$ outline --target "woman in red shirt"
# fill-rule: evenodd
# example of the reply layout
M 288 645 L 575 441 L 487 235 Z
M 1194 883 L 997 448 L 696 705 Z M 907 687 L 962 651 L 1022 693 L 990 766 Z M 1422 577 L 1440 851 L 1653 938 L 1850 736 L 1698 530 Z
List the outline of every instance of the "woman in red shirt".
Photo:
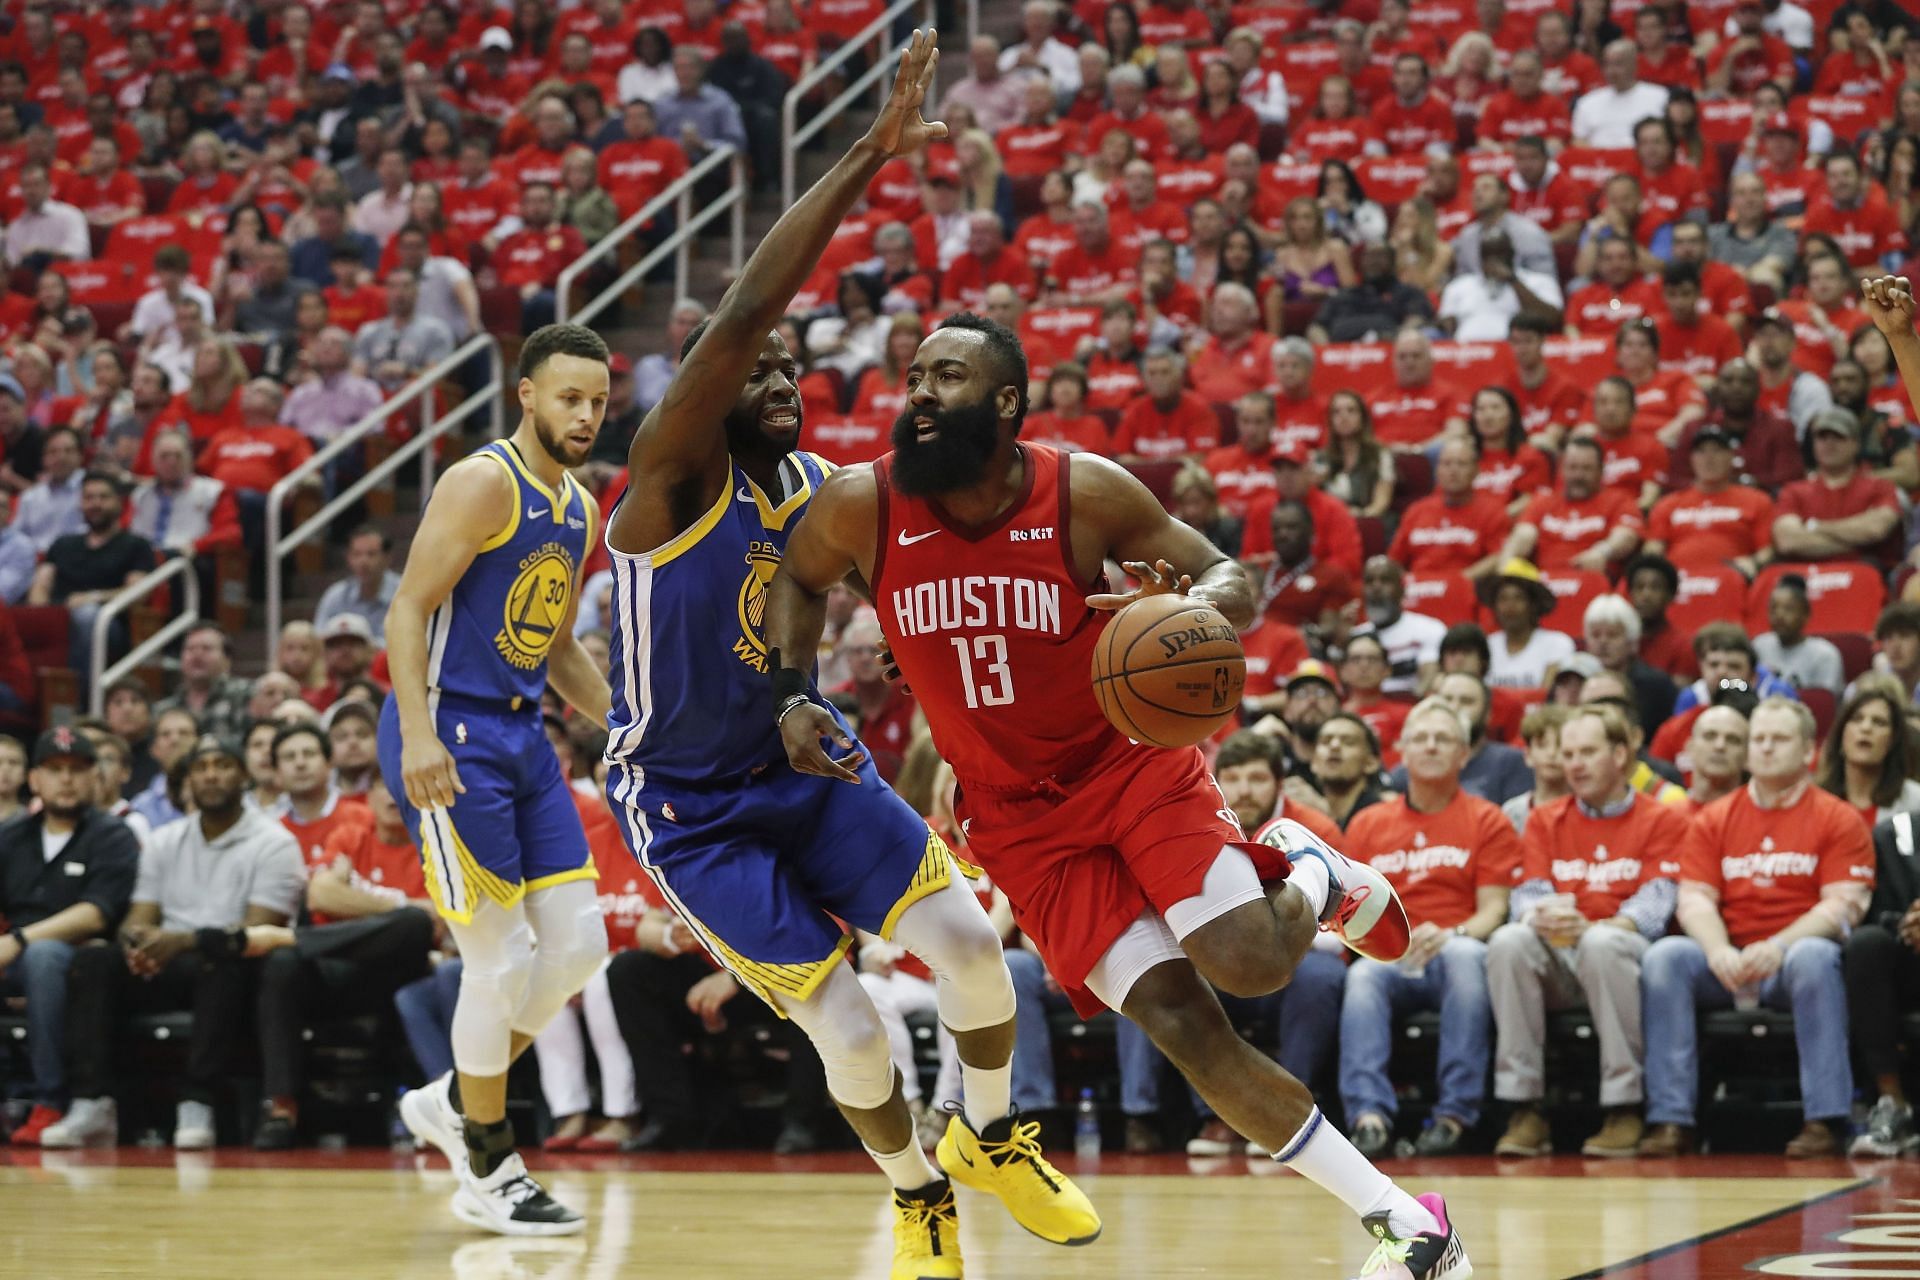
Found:
M 1194 76 L 1187 50 L 1177 45 L 1161 45 L 1156 52 L 1154 68 L 1158 79 L 1158 86 L 1147 94 L 1148 105 L 1154 110 L 1163 113 L 1180 108 L 1187 108 L 1198 112 L 1201 94 L 1200 85 Z
M 178 215 L 197 213 L 208 214 L 221 211 L 230 200 L 238 184 L 238 178 L 224 169 L 222 163 L 225 147 L 219 137 L 211 131 L 204 130 L 193 134 L 187 143 L 181 160 L 182 178 L 171 194 L 166 213 Z
M 1229 147 L 1237 143 L 1258 146 L 1261 125 L 1253 110 L 1239 100 L 1238 78 L 1226 61 L 1216 58 L 1207 63 L 1201 78 L 1201 95 L 1193 110 L 1200 129 L 1200 142 L 1210 154 L 1224 154 Z
M 444 212 L 442 187 L 435 181 L 416 181 L 409 202 L 408 223 L 418 225 L 427 231 L 429 256 L 450 257 L 465 265 L 470 246 L 461 229 L 449 223 Z M 397 235 L 389 239 L 382 252 L 379 264 L 379 276 L 382 280 L 399 265 Z
M 1636 433 L 1651 433 L 1671 449 L 1690 425 L 1707 414 L 1705 399 L 1697 384 L 1682 370 L 1662 372 L 1658 366 L 1659 346 L 1658 332 L 1651 320 L 1641 318 L 1622 325 L 1615 335 L 1616 368 L 1634 389 L 1635 403 L 1632 430 Z
M 871 416 L 891 420 L 899 416 L 906 407 L 907 389 L 905 383 L 907 369 L 925 336 L 924 326 L 919 316 L 912 312 L 902 312 L 892 316 L 881 363 L 866 368 L 859 376 L 852 413 L 857 417 Z
M 1473 396 L 1470 425 L 1480 441 L 1481 456 L 1473 487 L 1476 491 L 1491 494 L 1506 504 L 1509 516 L 1516 518 L 1536 494 L 1552 486 L 1552 468 L 1547 456 L 1526 442 L 1525 430 L 1515 397 L 1503 387 L 1491 386 L 1479 389 Z
M 1491 39 L 1480 31 L 1470 31 L 1461 35 L 1452 45 L 1435 86 L 1439 93 L 1451 102 L 1456 123 L 1476 125 L 1486 101 L 1500 86 L 1501 75 Z
M 1044 409 L 1029 416 L 1022 434 L 1026 439 L 1060 448 L 1104 454 L 1108 452 L 1109 432 L 1104 420 L 1089 411 L 1086 405 L 1088 386 L 1086 368 L 1072 360 L 1056 364 L 1046 384 Z
M 457 156 L 457 139 L 450 125 L 440 117 L 432 117 L 419 129 L 418 148 L 421 154 L 412 164 L 411 177 L 416 186 L 424 182 L 442 183 L 456 180 L 459 176 Z
M 1351 81 L 1342 75 L 1329 75 L 1320 81 L 1314 112 L 1291 128 L 1286 154 L 1296 161 L 1322 163 L 1329 161 L 1345 161 L 1362 153 L 1366 144 L 1376 138 L 1377 134 L 1370 117 L 1356 109 L 1356 100 Z
M 189 386 L 167 410 L 155 416 L 144 439 L 134 464 L 136 474 L 152 476 L 151 452 L 154 439 L 162 429 L 186 427 L 196 453 L 217 433 L 241 423 L 239 408 L 240 390 L 249 375 L 245 364 L 231 343 L 224 338 L 209 336 L 196 348 Z

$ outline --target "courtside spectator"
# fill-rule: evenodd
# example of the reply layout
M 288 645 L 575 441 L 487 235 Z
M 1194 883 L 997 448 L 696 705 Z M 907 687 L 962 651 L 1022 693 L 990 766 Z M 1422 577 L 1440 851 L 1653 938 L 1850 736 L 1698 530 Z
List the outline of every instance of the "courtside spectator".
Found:
M 1441 648 L 1441 672 L 1429 691 L 1452 706 L 1469 728 L 1468 753 L 1459 784 L 1467 791 L 1498 805 L 1532 789 L 1533 781 L 1522 750 L 1490 739 L 1490 718 L 1499 704 L 1506 732 L 1516 737 L 1525 710 L 1509 690 L 1489 686 L 1483 673 L 1489 663 L 1486 638 L 1476 625 L 1465 624 L 1450 631 Z M 1404 792 L 1407 773 L 1404 763 L 1389 773 L 1388 787 Z M 1469 633 L 1473 657 L 1467 658 Z
M 1560 760 L 1559 732 L 1572 709 L 1555 702 L 1546 702 L 1528 709 L 1521 723 L 1519 735 L 1527 763 L 1534 776 L 1533 789 L 1502 803 L 1502 812 L 1514 825 L 1516 833 L 1524 833 L 1529 816 L 1537 808 L 1544 808 L 1569 794 L 1565 773 Z
M 1863 916 L 1872 889 L 1874 861 L 1867 828 L 1849 805 L 1814 786 L 1809 770 L 1815 750 L 1814 716 L 1799 703 L 1770 697 L 1752 713 L 1748 750 L 1749 784 L 1700 812 L 1683 852 L 1677 921 L 1686 934 L 1663 939 L 1648 951 L 1643 966 L 1649 1132 L 1638 1150 L 1643 1158 L 1681 1155 L 1693 1149 L 1698 1085 L 1698 1011 L 1702 1008 L 1753 1008 L 1762 1003 L 1793 1013 L 1805 1126 L 1786 1148 L 1790 1159 L 1836 1155 L 1853 1100 L 1840 943 Z
M 1852 805 L 1871 828 L 1896 813 L 1920 814 L 1920 782 L 1911 778 L 1917 749 L 1905 723 L 1904 703 L 1907 690 L 1893 677 L 1875 674 L 1856 680 L 1836 714 L 1817 766 L 1816 780 L 1822 789 Z
M 1688 799 L 1695 812 L 1730 794 L 1746 782 L 1745 767 L 1749 726 L 1746 716 L 1730 705 L 1715 705 L 1704 709 L 1694 721 L 1684 753 L 1692 768 L 1692 785 L 1688 792 Z
M 1860 1065 L 1873 1081 L 1877 1097 L 1864 1129 L 1856 1134 L 1848 1154 L 1884 1158 L 1908 1154 L 1915 1146 L 1911 1107 L 1901 1078 L 1904 1061 L 1900 1040 L 1901 1014 L 1912 1010 L 1920 993 L 1920 948 L 1915 945 L 1920 914 L 1914 907 L 1918 890 L 1912 854 L 1916 846 L 1913 818 L 1905 814 L 1877 824 L 1873 833 L 1877 870 L 1873 895 L 1864 920 L 1846 940 L 1843 959 L 1849 1006 L 1849 1026 Z
M 69 1002 L 69 976 L 75 955 L 91 939 L 111 937 L 130 903 L 138 870 L 139 847 L 130 828 L 95 807 L 97 758 L 87 736 L 64 727 L 43 732 L 35 742 L 30 780 L 37 807 L 31 815 L 0 827 L 0 909 L 11 931 L 0 938 L 0 994 L 26 999 L 27 1044 L 33 1087 L 33 1110 L 8 1139 L 16 1145 L 35 1146 L 68 1109 L 66 1031 Z M 20 778 L 15 763 L 8 780 L 16 798 Z M 9 756 L 20 756 L 18 744 L 10 741 Z
M 368 675 L 373 657 L 372 632 L 365 619 L 350 611 L 334 615 L 324 628 L 316 629 L 323 648 L 324 684 L 306 689 L 302 697 L 317 711 L 325 711 L 338 699 L 347 685 Z
M 1714 691 L 1723 680 L 1745 681 L 1760 698 L 1777 696 L 1794 699 L 1793 686 L 1759 664 L 1752 643 L 1740 623 L 1717 619 L 1700 627 L 1692 639 L 1694 654 L 1701 676 L 1680 692 L 1673 711 L 1678 715 L 1710 702 Z
M 1631 689 L 1639 724 L 1660 724 L 1670 716 L 1677 692 L 1672 676 L 1641 659 L 1642 621 L 1634 605 L 1618 594 L 1605 594 L 1594 597 L 1588 604 L 1581 622 L 1586 651 L 1598 662 L 1598 670 L 1586 673 L 1587 681 L 1606 671 L 1621 678 Z
M 1356 1148 L 1373 1159 L 1388 1152 L 1398 1103 L 1387 1075 L 1397 1014 L 1416 1008 L 1438 1011 L 1441 1021 L 1437 1090 L 1432 1123 L 1417 1137 L 1416 1150 L 1427 1157 L 1454 1154 L 1478 1120 L 1484 1103 L 1493 1029 L 1486 970 L 1487 940 L 1507 918 L 1509 895 L 1520 874 L 1520 850 L 1512 826 L 1496 806 L 1463 791 L 1461 775 L 1468 758 L 1469 728 L 1464 718 L 1446 702 L 1429 697 L 1409 712 L 1400 745 L 1408 778 L 1405 795 L 1372 806 L 1357 816 L 1347 830 L 1347 853 L 1385 875 L 1400 895 L 1414 928 L 1407 959 L 1395 964 L 1359 958 L 1349 969 L 1340 1025 L 1340 1089 Z
M 1674 910 L 1679 851 L 1688 834 L 1687 820 L 1680 812 L 1638 793 L 1626 781 L 1634 756 L 1628 723 L 1610 707 L 1581 707 L 1559 729 L 1560 764 L 1571 794 L 1531 812 L 1522 838 L 1522 872 L 1511 902 L 1512 921 L 1495 932 L 1488 948 L 1487 979 L 1497 1028 L 1494 1097 L 1515 1107 L 1495 1154 L 1538 1157 L 1552 1151 L 1550 1128 L 1543 1112 L 1547 1011 L 1585 1006 L 1591 1013 L 1600 1054 L 1600 1100 L 1606 1122 L 1580 1149 L 1586 1157 L 1633 1157 L 1643 1134 L 1645 1048 L 1641 1028 L 1641 966 L 1648 947 L 1666 933 Z
M 233 1068 L 233 1052 L 245 1023 L 245 1002 L 254 967 L 246 960 L 253 943 L 250 927 L 286 925 L 301 905 L 303 874 L 294 840 L 276 822 L 242 804 L 247 774 L 237 750 L 209 736 L 194 744 L 186 760 L 186 787 L 196 813 L 155 830 L 140 860 L 139 874 L 118 947 L 86 948 L 77 953 L 70 977 L 69 1027 L 72 1049 L 74 1106 L 65 1120 L 42 1134 L 42 1146 L 111 1145 L 117 1141 L 118 1121 L 112 1090 L 122 1005 L 139 1012 L 193 1011 L 186 1079 L 177 1108 L 173 1140 L 178 1149 L 205 1149 L 216 1143 L 212 1101 Z

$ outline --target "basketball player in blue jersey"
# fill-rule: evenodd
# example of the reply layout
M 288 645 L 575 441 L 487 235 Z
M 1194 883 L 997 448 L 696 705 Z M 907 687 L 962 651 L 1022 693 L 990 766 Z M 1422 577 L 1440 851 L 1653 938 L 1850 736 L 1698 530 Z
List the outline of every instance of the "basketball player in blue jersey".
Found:
M 504 1113 L 508 1065 L 592 976 L 608 949 L 591 859 L 576 808 L 544 735 L 539 702 L 548 684 L 597 724 L 611 708 L 608 681 L 573 639 L 581 567 L 599 525 L 596 504 L 566 472 L 584 462 L 604 416 L 609 384 L 608 349 L 588 328 L 561 324 L 530 334 L 519 356 L 518 398 L 524 414 L 515 432 L 447 470 L 427 505 L 385 626 L 392 684 L 379 724 L 380 769 L 421 849 L 429 893 L 456 940 L 465 965 L 450 1038 L 457 1072 L 404 1096 L 400 1111 L 411 1132 L 442 1150 L 459 1176 L 453 1211 L 470 1224 L 508 1235 L 564 1235 L 584 1229 L 584 1218 L 554 1200 L 526 1172 Z
M 921 958 L 934 974 L 941 1020 L 956 1038 L 963 1071 L 964 1115 L 953 1120 L 970 1183 L 998 1195 L 1023 1227 L 1056 1244 L 1084 1244 L 1099 1234 L 1100 1220 L 1085 1196 L 1043 1157 L 1036 1124 L 1020 1120 L 1009 1107 L 1015 1000 L 998 937 L 943 842 L 881 781 L 841 720 L 842 764 L 858 786 L 792 771 L 769 711 L 770 672 L 781 669 L 761 633 L 766 590 L 790 530 L 829 468 L 796 448 L 802 422 L 794 358 L 772 328 L 882 164 L 946 133 L 919 113 L 937 59 L 932 33 L 915 32 L 886 105 L 864 139 L 774 225 L 712 315 L 688 340 L 678 373 L 633 440 L 628 492 L 609 517 L 606 540 L 615 562 L 608 795 L 633 851 L 690 928 L 740 982 L 805 1031 L 819 1052 L 833 1098 L 894 1187 L 894 1280 L 945 1280 L 962 1275 L 954 1194 L 920 1149 L 878 1015 L 844 956 L 851 941 L 839 921 L 890 939 Z M 806 702 L 802 687 L 775 695 Z

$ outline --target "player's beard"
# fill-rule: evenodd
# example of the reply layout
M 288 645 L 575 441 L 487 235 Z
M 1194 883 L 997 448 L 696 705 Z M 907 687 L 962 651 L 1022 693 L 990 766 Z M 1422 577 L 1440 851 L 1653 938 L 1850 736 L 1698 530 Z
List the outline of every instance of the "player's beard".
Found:
M 576 457 L 567 439 L 565 430 L 554 426 L 536 410 L 532 413 L 535 429 L 536 438 L 549 457 L 564 468 L 571 469 L 583 464 L 590 449 L 582 452 Z
M 979 483 L 999 441 L 999 417 L 991 397 L 976 404 L 943 410 L 908 408 L 897 418 L 890 435 L 894 453 L 891 475 L 902 493 L 923 495 L 947 493 Z M 923 416 L 935 423 L 936 435 L 929 441 L 920 441 L 914 421 Z

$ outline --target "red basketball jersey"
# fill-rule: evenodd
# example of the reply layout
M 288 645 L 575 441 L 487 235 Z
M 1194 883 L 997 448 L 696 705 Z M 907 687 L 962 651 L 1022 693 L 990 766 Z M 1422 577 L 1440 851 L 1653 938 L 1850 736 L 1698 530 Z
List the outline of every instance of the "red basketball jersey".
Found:
M 891 453 L 874 463 L 878 492 L 878 531 L 871 587 L 880 622 L 902 675 L 925 710 L 936 745 L 963 785 L 1015 788 L 1075 772 L 1124 740 L 1100 714 L 1091 685 L 1092 653 L 1107 617 L 1086 604 L 1087 595 L 1105 585 L 1078 581 L 1069 544 L 1070 502 L 1067 455 L 1046 446 L 1022 444 L 1025 472 L 1021 491 L 1005 513 L 985 527 L 969 528 L 950 521 L 935 498 L 905 495 L 891 483 Z

